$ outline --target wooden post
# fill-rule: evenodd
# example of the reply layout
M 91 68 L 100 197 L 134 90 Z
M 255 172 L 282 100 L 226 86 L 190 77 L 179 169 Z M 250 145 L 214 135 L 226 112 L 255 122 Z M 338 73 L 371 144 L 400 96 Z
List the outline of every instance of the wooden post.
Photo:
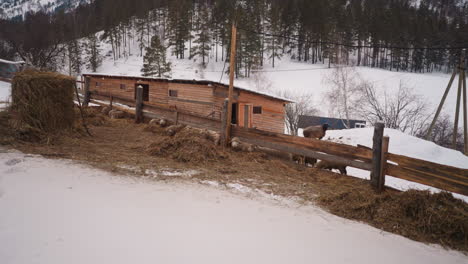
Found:
M 466 78 L 466 73 L 464 68 L 462 71 L 463 75 L 462 79 L 463 85 L 463 102 L 464 108 L 463 106 L 464 116 L 464 154 L 468 156 L 468 114 L 467 107 L 468 109 L 467 102 L 467 97 Z
M 87 107 L 88 106 L 91 99 L 91 94 L 89 90 L 90 86 L 90 78 L 88 77 L 85 78 L 84 93 L 83 106 Z
M 226 134 L 227 130 L 226 128 L 228 124 L 228 103 L 229 105 L 228 99 L 226 99 L 223 104 L 223 107 L 221 115 L 221 122 L 220 141 L 222 146 L 225 147 L 229 144 L 229 141 Z
M 383 137 L 382 146 L 380 172 L 379 177 L 379 181 L 378 190 L 379 192 L 383 191 L 385 184 L 386 169 L 387 159 L 387 155 L 389 147 L 389 142 L 390 138 L 388 137 Z
M 225 139 L 223 142 L 226 146 L 229 142 L 231 133 L 232 113 L 232 110 L 234 82 L 235 67 L 236 59 L 236 48 L 237 34 L 237 30 L 235 25 L 233 22 L 232 29 L 231 43 L 230 64 L 230 78 L 228 98 L 227 115 L 225 131 L 224 133 Z
M 426 135 L 426 140 L 430 140 L 430 137 L 432 133 L 432 131 L 435 125 L 440 114 L 444 104 L 449 92 L 457 73 L 457 69 L 455 69 L 452 75 L 448 85 L 443 96 L 439 105 L 435 116 Z
M 463 69 L 463 59 L 460 60 L 459 73 L 459 79 L 457 96 L 457 100 L 455 114 L 454 129 L 452 141 L 452 148 L 456 150 L 458 132 L 458 128 L 460 109 L 461 95 L 462 89 Z
M 175 125 L 178 125 L 179 123 L 179 113 L 176 109 L 175 116 Z
M 110 96 L 110 105 L 109 105 L 112 110 L 113 104 L 113 96 Z
M 140 85 L 137 86 L 136 95 L 136 103 L 135 122 L 137 123 L 141 123 L 143 120 L 143 87 Z
M 380 176 L 381 172 L 382 156 L 383 136 L 384 132 L 384 124 L 380 122 L 379 122 L 375 124 L 375 126 L 373 140 L 373 148 L 372 165 L 371 178 L 370 180 L 373 187 L 378 190 L 379 189 L 381 177 Z

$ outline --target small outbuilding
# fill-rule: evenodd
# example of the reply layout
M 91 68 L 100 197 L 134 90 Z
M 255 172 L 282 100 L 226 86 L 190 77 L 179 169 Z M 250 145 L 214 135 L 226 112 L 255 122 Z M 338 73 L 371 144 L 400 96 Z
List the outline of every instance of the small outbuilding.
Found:
M 152 78 L 136 76 L 123 76 L 104 74 L 83 74 L 85 84 L 93 95 L 108 97 L 112 96 L 132 100 L 136 99 L 136 87 L 143 86 L 143 100 L 145 105 L 173 109 L 187 113 L 192 113 L 196 115 L 220 120 L 224 101 L 228 96 L 228 85 L 222 83 L 210 81 Z M 241 127 L 252 128 L 279 133 L 283 133 L 285 125 L 285 106 L 292 101 L 285 98 L 266 93 L 262 93 L 239 87 L 234 87 L 232 123 Z
M 366 121 L 360 120 L 349 120 L 350 124 L 350 127 L 347 127 L 347 120 L 338 118 L 323 117 L 317 116 L 300 116 L 299 119 L 299 128 L 305 128 L 311 126 L 315 126 L 319 125 L 328 124 L 329 125 L 329 129 L 334 130 L 339 130 L 353 128 L 362 128 L 366 127 Z

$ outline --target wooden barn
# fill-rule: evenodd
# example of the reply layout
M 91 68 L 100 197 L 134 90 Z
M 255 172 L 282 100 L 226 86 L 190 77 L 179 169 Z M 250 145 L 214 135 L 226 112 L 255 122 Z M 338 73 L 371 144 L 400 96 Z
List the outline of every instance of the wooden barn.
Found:
M 144 105 L 148 107 L 153 106 L 155 110 L 160 109 L 169 109 L 192 114 L 196 116 L 209 118 L 215 120 L 220 120 L 224 101 L 228 96 L 228 85 L 210 81 L 183 80 L 111 75 L 103 74 L 84 74 L 83 78 L 88 89 L 94 97 L 124 99 L 134 102 L 136 94 L 136 87 L 140 85 L 143 87 L 143 95 Z M 284 133 L 285 121 L 285 106 L 292 101 L 287 99 L 242 88 L 234 87 L 234 97 L 232 123 L 241 127 L 256 128 L 262 130 L 280 133 Z

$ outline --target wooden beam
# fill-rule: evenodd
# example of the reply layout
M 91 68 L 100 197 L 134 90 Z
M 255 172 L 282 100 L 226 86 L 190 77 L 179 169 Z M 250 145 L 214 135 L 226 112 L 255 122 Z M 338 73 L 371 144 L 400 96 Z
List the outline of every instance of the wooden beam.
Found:
M 464 122 L 464 154 L 468 156 L 468 119 L 467 115 L 468 115 L 467 97 L 466 78 L 466 72 L 464 67 L 462 70 L 463 78 L 462 76 L 463 90 L 463 102 Z
M 385 186 L 386 164 L 387 164 L 387 156 L 389 148 L 389 142 L 390 138 L 388 137 L 383 137 L 381 157 L 381 161 L 379 177 L 380 177 L 379 182 L 378 190 L 379 192 L 383 191 L 383 190 Z
M 220 141 L 222 146 L 226 148 L 229 143 L 227 137 L 227 128 L 226 130 L 228 119 L 228 105 L 229 103 L 227 99 L 226 99 L 223 104 L 223 107 L 221 115 L 221 122 L 220 137 Z
M 241 128 L 237 126 L 232 126 L 232 136 L 244 138 L 257 139 L 277 144 L 292 144 L 295 146 L 300 146 L 315 151 L 343 157 L 353 159 L 359 160 L 370 163 L 372 158 L 372 151 L 368 149 L 343 144 L 320 140 L 300 137 L 270 132 L 254 129 Z
M 457 145 L 458 129 L 459 120 L 460 108 L 461 99 L 462 85 L 463 74 L 462 65 L 463 59 L 460 60 L 459 73 L 459 79 L 457 97 L 457 101 L 456 105 L 455 114 L 454 128 L 452 140 L 452 148 L 456 150 Z
M 380 181 L 381 179 L 380 175 L 382 171 L 381 169 L 382 159 L 383 133 L 384 135 L 384 124 L 379 122 L 375 124 L 373 140 L 372 163 L 371 180 L 370 178 L 371 184 L 372 186 L 378 190 L 380 185 Z
M 444 104 L 452 85 L 457 73 L 457 69 L 455 69 L 451 77 L 448 85 L 443 96 L 439 105 L 435 116 L 426 135 L 426 140 L 430 140 L 430 137 L 432 133 L 432 131 L 435 125 L 440 114 Z
M 459 182 L 451 181 L 437 177 L 437 175 L 424 172 L 391 164 L 387 164 L 387 175 L 406 180 L 411 181 L 430 186 L 444 190 L 461 194 L 468 195 L 468 185 Z
M 91 98 L 90 87 L 90 82 L 91 78 L 89 77 L 85 77 L 84 94 L 83 106 L 87 107 L 89 104 Z
M 327 154 L 311 150 L 304 146 L 298 145 L 292 143 L 282 142 L 283 143 L 272 142 L 267 140 L 249 137 L 244 137 L 240 136 L 241 141 L 246 143 L 260 146 L 284 152 L 312 158 L 314 158 L 327 161 L 361 169 L 370 171 L 372 168 L 372 164 L 360 161 Z
M 224 143 L 227 144 L 229 143 L 231 133 L 232 113 L 233 89 L 234 91 L 234 79 L 236 59 L 236 49 L 237 33 L 237 29 L 235 24 L 233 22 L 232 29 L 231 43 L 230 64 L 230 77 L 228 97 L 227 120 L 226 119 L 225 138 L 226 136 Z
M 143 120 L 143 87 L 140 85 L 138 85 L 136 91 L 136 105 L 135 122 L 137 123 L 141 123 Z

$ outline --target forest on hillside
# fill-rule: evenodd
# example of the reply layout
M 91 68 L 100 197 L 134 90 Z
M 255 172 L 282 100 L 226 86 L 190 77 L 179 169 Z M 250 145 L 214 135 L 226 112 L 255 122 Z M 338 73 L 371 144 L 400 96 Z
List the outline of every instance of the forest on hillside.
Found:
M 228 60 L 232 22 L 238 25 L 237 48 L 237 76 L 249 76 L 251 71 L 269 64 L 274 67 L 275 61 L 285 56 L 297 61 L 314 64 L 318 63 L 352 65 L 374 67 L 397 71 L 425 72 L 440 71 L 449 72 L 458 63 L 463 46 L 468 46 L 468 1 L 460 0 L 254 0 L 243 1 L 222 0 L 96 0 L 89 4 L 82 5 L 70 12 L 59 11 L 51 14 L 42 12 L 25 14 L 24 19 L 0 20 L 0 58 L 24 60 L 38 68 L 57 69 L 59 61 L 68 61 L 78 73 L 85 60 L 81 59 L 82 49 L 87 51 L 88 57 L 99 63 L 99 43 L 105 41 L 112 45 L 112 57 L 116 59 L 131 55 L 133 45 L 137 45 L 141 57 L 153 36 L 157 35 L 177 59 L 195 58 L 204 64 L 210 51 L 216 49 L 214 61 Z

